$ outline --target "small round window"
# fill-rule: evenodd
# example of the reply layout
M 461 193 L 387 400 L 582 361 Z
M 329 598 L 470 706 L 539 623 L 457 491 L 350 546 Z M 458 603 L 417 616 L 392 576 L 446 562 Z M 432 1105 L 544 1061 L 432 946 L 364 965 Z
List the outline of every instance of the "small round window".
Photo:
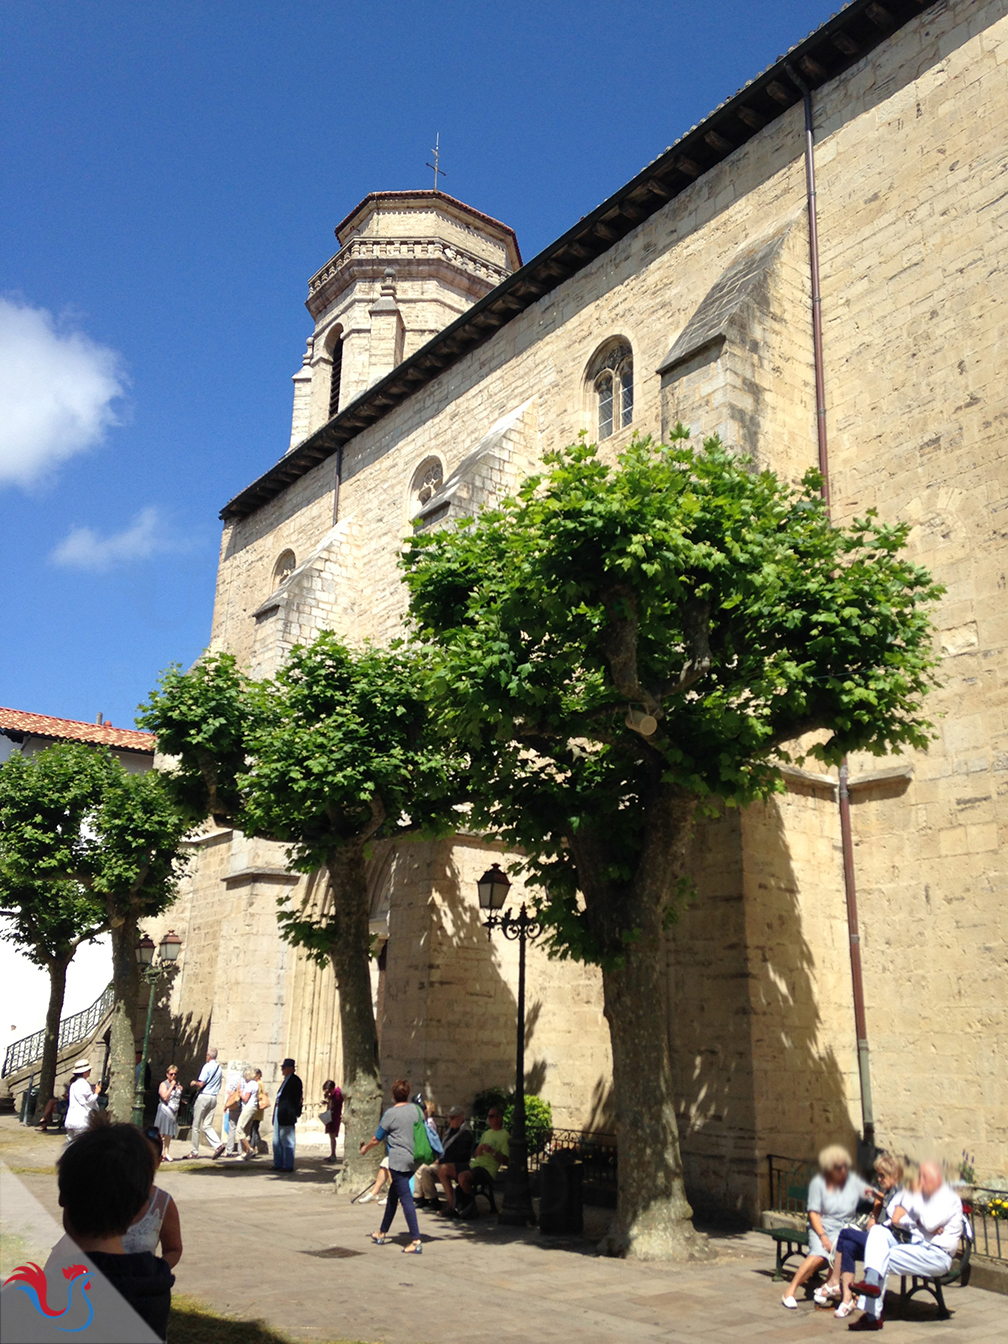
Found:
M 295 553 L 291 549 L 286 549 L 280 555 L 274 567 L 272 591 L 276 590 L 290 575 L 296 567 Z

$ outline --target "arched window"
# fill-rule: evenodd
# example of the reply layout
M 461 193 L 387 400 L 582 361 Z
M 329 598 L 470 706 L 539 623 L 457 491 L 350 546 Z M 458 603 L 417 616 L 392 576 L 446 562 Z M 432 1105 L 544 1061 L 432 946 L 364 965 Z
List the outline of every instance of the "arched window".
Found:
M 296 567 L 295 553 L 290 549 L 285 549 L 278 558 L 274 567 L 272 591 L 276 590 L 290 575 Z
M 591 396 L 595 435 L 600 441 L 609 437 L 616 431 L 629 426 L 633 419 L 634 394 L 633 379 L 633 357 L 629 344 L 623 340 L 608 345 L 598 352 L 589 365 L 588 380 Z
M 414 513 L 431 499 L 434 494 L 439 490 L 443 482 L 443 468 L 441 462 L 435 458 L 430 458 L 421 464 L 414 476 L 412 488 L 412 500 Z
M 331 369 L 331 379 L 328 415 L 330 419 L 336 416 L 339 410 L 341 380 L 342 348 L 343 342 L 341 336 L 337 336 L 331 351 L 332 360 Z

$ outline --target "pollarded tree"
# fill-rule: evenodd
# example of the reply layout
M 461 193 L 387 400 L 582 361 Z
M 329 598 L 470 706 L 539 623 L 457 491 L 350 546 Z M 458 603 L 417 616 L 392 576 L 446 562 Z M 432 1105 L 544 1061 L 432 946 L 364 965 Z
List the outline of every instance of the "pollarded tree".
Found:
M 425 663 L 436 720 L 470 752 L 474 820 L 521 855 L 520 864 L 542 891 L 539 907 L 556 953 L 600 964 L 612 1046 L 620 1170 L 617 1217 L 606 1248 L 652 1259 L 701 1255 L 683 1185 L 666 1025 L 662 933 L 690 884 L 685 855 L 698 809 L 745 805 L 782 789 L 778 764 L 802 757 L 796 741 L 816 731 L 819 740 L 805 752 L 831 765 L 847 751 L 926 746 L 930 726 L 920 711 L 934 668 L 927 606 L 941 593 L 926 572 L 901 557 L 907 528 L 881 524 L 872 516 L 845 529 L 831 526 L 811 472 L 798 492 L 710 439 L 698 450 L 680 425 L 667 448 L 636 439 L 611 469 L 584 443 L 547 456 L 545 474 L 528 479 L 516 497 L 458 527 L 411 538 L 404 559 L 414 621 L 427 647 Z
M 12 756 L 0 770 L 0 880 L 10 893 L 51 887 L 54 901 L 64 900 L 72 887 L 95 913 L 94 933 L 109 930 L 113 957 L 113 1005 L 110 1042 L 112 1070 L 110 1109 L 116 1119 L 129 1120 L 132 1111 L 134 1072 L 134 1014 L 139 989 L 135 953 L 139 919 L 161 913 L 174 900 L 185 861 L 179 847 L 190 824 L 165 793 L 159 773 L 129 774 L 117 759 L 103 749 L 76 743 L 57 744 L 32 757 Z
M 141 722 L 156 732 L 161 750 L 179 758 L 174 788 L 198 816 L 210 811 L 250 835 L 285 843 L 291 869 L 307 873 L 326 870 L 330 894 L 324 902 L 293 907 L 282 897 L 279 919 L 282 937 L 333 968 L 338 982 L 343 1060 L 347 1159 L 340 1173 L 340 1186 L 364 1185 L 374 1161 L 358 1158 L 358 1144 L 372 1133 L 381 1107 L 378 1045 L 371 993 L 369 912 L 366 865 L 370 845 L 378 839 L 435 830 L 447 811 L 453 764 L 441 741 L 431 741 L 425 705 L 415 691 L 421 676 L 412 657 L 369 647 L 353 652 L 327 631 L 309 646 L 295 648 L 274 681 L 255 682 L 243 676 L 230 654 L 208 655 L 187 673 L 170 668 L 145 707 Z

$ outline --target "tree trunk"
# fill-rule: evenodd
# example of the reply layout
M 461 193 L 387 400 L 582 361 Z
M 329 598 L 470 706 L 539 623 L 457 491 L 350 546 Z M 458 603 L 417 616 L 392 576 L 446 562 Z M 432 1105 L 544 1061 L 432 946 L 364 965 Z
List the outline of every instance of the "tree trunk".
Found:
M 665 962 L 660 920 L 656 918 L 641 930 L 641 938 L 627 947 L 622 968 L 603 971 L 604 1011 L 610 1027 L 619 1164 L 616 1218 L 602 1247 L 607 1254 L 680 1261 L 708 1257 L 706 1237 L 696 1233 L 692 1225 L 692 1211 L 685 1194 L 673 1091 L 666 1014 Z
M 115 1121 L 127 1122 L 131 1119 L 134 1095 L 135 1065 L 135 1044 L 134 1022 L 139 990 L 139 978 L 135 952 L 137 940 L 137 915 L 131 911 L 120 924 L 111 926 L 113 1002 L 110 1032 L 111 1076 L 109 1091 L 109 1113 Z
M 664 916 L 684 870 L 696 799 L 675 789 L 661 788 L 649 808 L 644 845 L 631 883 L 616 883 L 608 875 L 613 869 L 605 824 L 580 828 L 571 839 L 588 918 L 601 945 L 610 949 L 611 964 L 603 967 L 604 1010 L 610 1030 L 619 1167 L 616 1217 L 600 1248 L 606 1254 L 677 1261 L 707 1259 L 711 1254 L 706 1237 L 694 1230 L 684 1185 L 675 1108 L 667 1024 L 667 979 L 663 935 Z
M 382 1155 L 374 1148 L 365 1158 L 359 1155 L 360 1144 L 372 1138 L 380 1116 L 382 1099 L 377 1032 L 373 1008 L 370 969 L 369 907 L 363 841 L 341 848 L 327 864 L 333 895 L 333 921 L 336 933 L 330 954 L 338 985 L 343 1063 L 343 1122 L 345 1129 L 345 1158 L 336 1179 L 337 1190 L 356 1194 L 372 1183 Z
M 53 1097 L 57 1064 L 59 1033 L 66 983 L 67 969 L 73 954 L 64 958 L 55 958 L 48 963 L 50 983 L 50 995 L 46 1018 L 38 1097 L 35 1114 L 36 1122 L 40 1118 L 46 1104 Z

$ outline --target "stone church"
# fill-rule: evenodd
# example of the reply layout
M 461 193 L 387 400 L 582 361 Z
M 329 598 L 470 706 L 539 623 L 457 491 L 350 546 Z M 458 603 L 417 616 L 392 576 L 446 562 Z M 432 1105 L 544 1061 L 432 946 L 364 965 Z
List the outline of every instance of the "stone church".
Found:
M 767 1154 L 809 1157 L 827 1139 L 851 1141 L 870 1123 L 878 1144 L 955 1160 L 968 1147 L 981 1180 L 1008 1173 L 1006 846 L 1008 839 L 1008 594 L 1005 547 L 1008 500 L 1008 8 L 1004 0 L 854 0 L 528 263 L 510 227 L 436 190 L 373 192 L 336 227 L 337 251 L 309 281 L 307 305 L 314 326 L 294 382 L 292 436 L 272 466 L 225 505 L 211 647 L 232 650 L 254 675 L 271 676 L 293 646 L 328 628 L 351 642 L 397 636 L 406 604 L 396 554 L 412 528 L 447 524 L 514 489 L 545 452 L 586 432 L 614 456 L 634 433 L 661 435 L 679 420 L 795 480 L 820 461 L 828 468 L 833 516 L 843 524 L 868 510 L 912 524 L 910 550 L 948 589 L 938 612 L 942 686 L 931 699 L 938 737 L 928 753 L 850 761 L 848 776 L 789 769 L 783 795 L 696 830 L 697 897 L 667 940 L 667 1013 L 689 1195 L 702 1208 L 755 1213 L 765 1192 Z M 517 952 L 482 929 L 475 881 L 497 854 L 476 835 L 436 844 L 407 843 L 375 853 L 371 875 L 374 987 L 386 1081 L 405 1074 L 444 1110 L 489 1085 L 512 1083 Z M 276 896 L 324 900 L 320 881 L 287 873 L 281 849 L 215 828 L 197 840 L 191 880 L 170 918 L 185 944 L 157 1054 L 196 1057 L 210 1038 L 224 1060 L 262 1065 L 268 1080 L 294 1054 L 311 1099 L 340 1068 L 341 1046 L 334 978 L 278 939 Z M 527 1083 L 552 1104 L 555 1125 L 606 1130 L 611 1121 L 610 1055 L 596 970 L 531 951 L 528 980 Z

